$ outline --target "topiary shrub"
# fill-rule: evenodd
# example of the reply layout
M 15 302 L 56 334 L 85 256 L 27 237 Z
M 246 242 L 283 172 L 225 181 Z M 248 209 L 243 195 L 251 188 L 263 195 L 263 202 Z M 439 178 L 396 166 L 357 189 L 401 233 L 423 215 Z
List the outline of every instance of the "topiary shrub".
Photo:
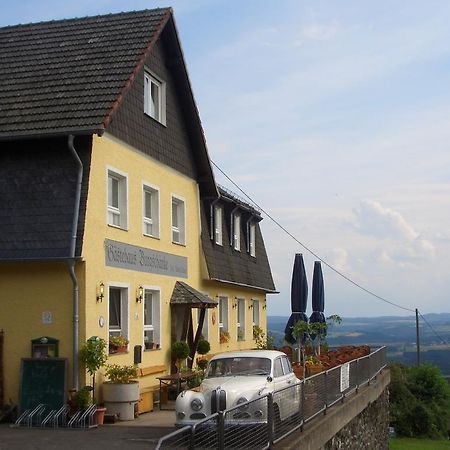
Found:
M 210 350 L 210 343 L 205 339 L 200 339 L 197 346 L 197 353 L 201 355 L 203 355 L 207 354 Z
M 190 352 L 188 344 L 184 341 L 177 341 L 172 344 L 171 350 L 172 356 L 175 360 L 179 360 L 186 359 L 189 355 Z

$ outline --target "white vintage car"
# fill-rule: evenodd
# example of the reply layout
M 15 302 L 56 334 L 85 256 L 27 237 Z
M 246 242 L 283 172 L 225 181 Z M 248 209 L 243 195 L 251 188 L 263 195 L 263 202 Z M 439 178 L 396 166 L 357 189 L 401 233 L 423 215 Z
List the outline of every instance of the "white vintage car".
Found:
M 264 396 L 270 392 L 297 385 L 300 381 L 294 376 L 289 359 L 284 353 L 272 350 L 250 350 L 224 353 L 214 356 L 209 362 L 205 373 L 205 377 L 198 391 L 188 390 L 181 392 L 176 400 L 176 425 L 180 427 L 193 424 L 217 412 L 239 406 L 228 414 L 226 418 L 227 423 L 242 425 L 267 422 L 267 400 L 253 401 Z M 274 396 L 274 415 L 276 420 L 283 420 L 290 416 L 299 409 L 300 395 L 300 388 L 294 388 Z

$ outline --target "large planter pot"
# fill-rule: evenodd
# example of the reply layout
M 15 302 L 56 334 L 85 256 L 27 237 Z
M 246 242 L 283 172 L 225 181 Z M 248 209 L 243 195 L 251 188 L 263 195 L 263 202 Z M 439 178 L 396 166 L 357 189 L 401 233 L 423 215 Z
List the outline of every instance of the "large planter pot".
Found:
M 294 363 L 292 366 L 295 376 L 299 379 L 303 379 L 304 377 L 304 370 L 303 366 L 299 363 Z
M 309 377 L 317 374 L 322 372 L 323 371 L 323 367 L 322 364 L 317 364 L 313 365 L 308 365 L 306 368 L 306 375 Z
M 97 407 L 97 408 L 94 418 L 95 416 L 95 423 L 98 425 L 103 425 L 104 423 L 104 417 L 106 410 L 106 408 L 102 407 Z
M 118 416 L 119 420 L 124 421 L 134 420 L 135 416 L 135 407 L 139 400 L 139 384 L 137 381 L 125 384 L 107 382 L 103 383 L 103 397 L 105 406 L 107 410 L 107 414 L 114 414 Z

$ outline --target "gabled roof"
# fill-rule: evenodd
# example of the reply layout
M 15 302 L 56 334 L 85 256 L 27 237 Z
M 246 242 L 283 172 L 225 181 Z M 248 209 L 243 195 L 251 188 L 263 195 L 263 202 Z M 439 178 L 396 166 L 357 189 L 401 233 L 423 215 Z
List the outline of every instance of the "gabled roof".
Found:
M 193 288 L 185 282 L 177 281 L 174 287 L 170 302 L 172 304 L 182 304 L 187 305 L 191 307 L 206 308 L 212 308 L 217 306 L 218 302 L 217 300 L 212 299 Z
M 0 28 L 0 139 L 63 134 L 101 134 L 109 122 L 111 116 L 165 25 L 172 16 L 171 8 L 151 10 L 13 26 Z

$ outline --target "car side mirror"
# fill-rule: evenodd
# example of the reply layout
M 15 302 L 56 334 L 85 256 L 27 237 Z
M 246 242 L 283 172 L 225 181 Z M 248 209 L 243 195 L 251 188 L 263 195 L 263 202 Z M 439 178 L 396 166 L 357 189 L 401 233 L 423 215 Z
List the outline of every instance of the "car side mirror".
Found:
M 274 379 L 270 376 L 268 376 L 267 379 L 268 382 L 272 382 L 273 380 Z

